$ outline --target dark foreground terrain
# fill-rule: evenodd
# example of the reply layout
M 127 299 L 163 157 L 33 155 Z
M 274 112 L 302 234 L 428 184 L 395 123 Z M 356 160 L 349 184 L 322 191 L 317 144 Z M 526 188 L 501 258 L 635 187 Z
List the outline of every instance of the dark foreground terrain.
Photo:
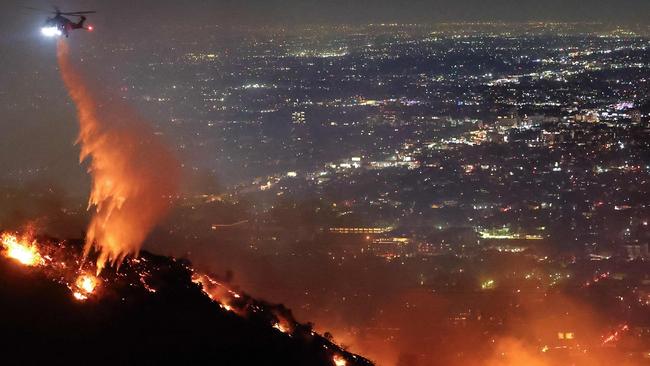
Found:
M 187 262 L 143 253 L 138 261 L 128 261 L 123 264 L 118 272 L 108 268 L 101 276 L 102 284 L 98 294 L 83 301 L 74 298 L 65 282 L 52 277 L 46 268 L 24 266 L 11 259 L 0 257 L 0 328 L 2 332 L 0 365 L 46 364 L 51 365 L 102 364 L 121 365 L 129 364 L 146 365 L 174 364 L 189 365 L 372 365 L 369 361 L 346 352 L 311 330 L 310 325 L 300 324 L 294 321 L 289 310 L 280 305 L 273 305 L 242 295 L 238 309 L 248 309 L 245 314 L 226 310 L 202 291 L 201 285 L 192 281 L 192 270 Z M 282 332 L 272 326 L 280 315 L 291 323 L 291 332 Z M 141 280 L 146 273 L 147 287 Z

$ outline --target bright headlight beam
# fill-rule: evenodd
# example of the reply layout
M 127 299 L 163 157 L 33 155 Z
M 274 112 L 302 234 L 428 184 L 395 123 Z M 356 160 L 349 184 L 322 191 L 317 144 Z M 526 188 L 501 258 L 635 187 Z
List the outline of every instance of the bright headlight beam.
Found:
M 41 28 L 41 33 L 46 36 L 49 37 L 59 36 L 63 34 L 62 33 L 61 30 L 56 27 L 45 27 Z

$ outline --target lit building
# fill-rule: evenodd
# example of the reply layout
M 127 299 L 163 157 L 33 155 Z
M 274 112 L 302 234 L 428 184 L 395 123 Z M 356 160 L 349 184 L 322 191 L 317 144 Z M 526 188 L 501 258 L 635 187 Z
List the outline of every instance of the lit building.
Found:
M 376 234 L 380 234 L 388 232 L 392 230 L 392 227 L 332 227 L 334 228 L 329 228 L 329 232 L 335 234 L 359 234 L 363 235 Z
M 409 245 L 411 241 L 409 238 L 401 237 L 384 237 L 373 239 L 372 242 L 367 247 L 367 251 L 374 255 L 390 259 L 408 255 L 409 253 Z
M 306 123 L 305 111 L 296 111 L 294 112 L 293 112 L 291 116 L 292 118 L 292 123 L 295 124 L 299 124 L 301 125 Z

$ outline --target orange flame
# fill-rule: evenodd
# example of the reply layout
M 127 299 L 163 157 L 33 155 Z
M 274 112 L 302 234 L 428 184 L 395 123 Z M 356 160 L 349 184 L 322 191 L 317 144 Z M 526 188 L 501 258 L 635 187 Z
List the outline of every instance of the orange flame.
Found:
M 235 299 L 240 297 L 240 295 L 224 286 L 224 285 L 204 274 L 194 273 L 192 276 L 192 281 L 197 284 L 201 285 L 202 291 L 212 300 L 219 304 L 220 307 L 228 311 L 232 311 L 238 313 L 239 309 L 235 309 L 230 303 L 233 298 Z
M 34 266 L 43 264 L 43 259 L 39 253 L 34 241 L 32 242 L 25 238 L 20 239 L 15 235 L 7 233 L 3 233 L 0 238 L 1 242 L 5 249 L 7 257 L 14 259 L 22 264 L 29 266 Z
M 88 299 L 89 295 L 93 294 L 99 284 L 99 280 L 95 276 L 88 274 L 81 274 L 77 279 L 74 286 L 73 291 L 73 296 L 78 300 L 82 301 Z
M 289 328 L 285 325 L 280 322 L 278 322 L 274 324 L 273 327 L 283 333 L 287 333 L 289 332 Z
M 339 355 L 335 355 L 333 358 L 334 365 L 337 366 L 346 366 L 347 364 L 347 363 L 346 359 Z
M 101 102 L 69 60 L 69 48 L 64 40 L 59 40 L 57 54 L 62 78 L 77 108 L 80 130 L 77 142 L 81 145 L 80 161 L 90 159 L 89 172 L 93 176 L 89 205 L 95 211 L 87 231 L 84 258 L 88 255 L 93 246 L 100 252 L 97 261 L 97 273 L 101 272 L 107 263 L 119 265 L 129 253 L 137 255 L 144 240 L 153 227 L 167 212 L 177 188 L 178 165 L 172 155 L 154 135 L 145 122 L 123 106 L 112 103 L 110 98 Z
M 94 276 L 88 275 L 82 275 L 77 279 L 76 284 L 76 286 L 81 290 L 87 293 L 92 293 L 95 289 L 97 286 L 97 280 Z

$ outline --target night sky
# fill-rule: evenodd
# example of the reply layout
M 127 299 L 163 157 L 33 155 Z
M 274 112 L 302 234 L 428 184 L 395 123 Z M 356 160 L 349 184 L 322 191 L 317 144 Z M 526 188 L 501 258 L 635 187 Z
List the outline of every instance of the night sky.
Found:
M 59 1 L 58 5 L 63 9 L 93 8 L 99 10 L 98 21 L 108 21 L 112 24 L 127 22 L 141 22 L 144 27 L 161 22 L 215 22 L 281 24 L 335 23 L 398 22 L 462 21 L 475 20 L 524 21 L 535 20 L 629 22 L 647 22 L 647 15 L 650 10 L 650 2 L 643 0 L 431 0 L 408 1 L 368 0 L 347 1 L 343 0 L 320 1 L 316 0 L 268 0 L 221 1 L 194 0 L 182 3 L 175 0 L 109 1 L 78 0 L 74 1 Z M 2 12 L 2 23 L 6 25 L 15 24 L 11 21 L 29 21 L 35 17 L 20 10 L 21 4 L 48 9 L 50 5 L 44 1 L 3 1 L 1 6 Z

